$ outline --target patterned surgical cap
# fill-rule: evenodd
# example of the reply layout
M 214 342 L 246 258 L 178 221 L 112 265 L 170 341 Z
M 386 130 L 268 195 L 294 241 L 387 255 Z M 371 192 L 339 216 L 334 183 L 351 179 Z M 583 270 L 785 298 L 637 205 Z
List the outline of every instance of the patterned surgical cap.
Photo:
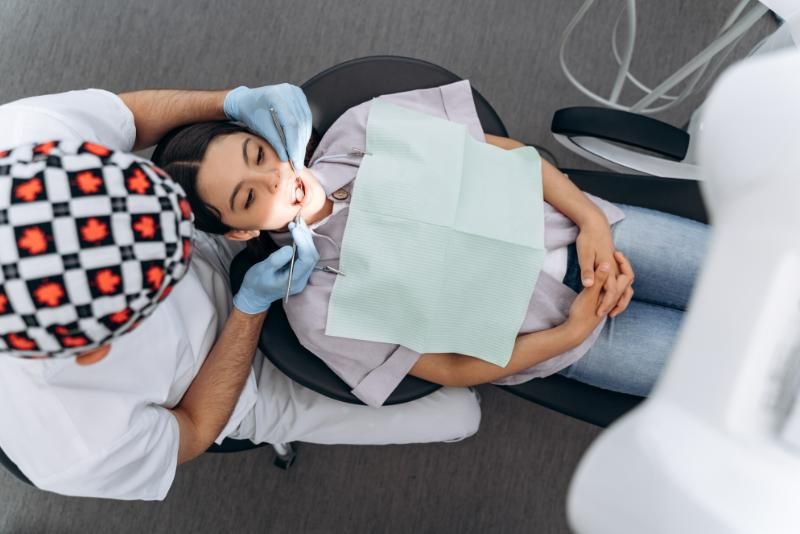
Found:
M 22 357 L 69 357 L 94 349 L 135 328 L 164 299 L 189 268 L 193 219 L 184 191 L 161 170 L 142 158 L 87 142 L 50 141 L 0 151 L 0 354 Z

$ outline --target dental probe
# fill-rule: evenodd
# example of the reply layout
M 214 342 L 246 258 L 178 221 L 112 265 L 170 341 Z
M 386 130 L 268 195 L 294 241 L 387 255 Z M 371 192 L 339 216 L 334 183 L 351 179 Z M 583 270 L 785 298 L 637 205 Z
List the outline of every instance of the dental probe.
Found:
M 286 304 L 290 295 L 292 280 L 297 248 L 296 242 L 293 241 L 292 246 L 292 253 L 290 261 L 289 276 L 286 292 L 283 300 Z M 282 145 L 288 156 L 288 147 L 287 145 L 284 131 L 278 119 L 277 114 L 274 108 L 270 106 L 270 111 L 273 122 L 279 134 Z M 290 157 L 289 159 L 289 164 L 296 178 L 299 176 Z M 302 206 L 293 220 L 295 224 L 299 224 Z

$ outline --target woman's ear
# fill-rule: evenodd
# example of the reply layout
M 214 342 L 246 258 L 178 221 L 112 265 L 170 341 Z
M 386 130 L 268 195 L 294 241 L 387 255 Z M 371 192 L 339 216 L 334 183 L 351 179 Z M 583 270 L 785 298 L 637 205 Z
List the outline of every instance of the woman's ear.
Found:
M 246 241 L 257 237 L 261 234 L 259 230 L 231 230 L 223 234 L 227 239 L 237 241 Z

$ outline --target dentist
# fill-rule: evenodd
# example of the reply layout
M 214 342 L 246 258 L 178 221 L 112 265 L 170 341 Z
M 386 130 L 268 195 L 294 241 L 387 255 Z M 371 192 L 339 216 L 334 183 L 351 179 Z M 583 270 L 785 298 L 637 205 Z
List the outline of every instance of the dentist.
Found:
M 289 246 L 280 249 L 247 272 L 241 289 L 232 299 L 226 274 L 233 252 L 220 242 L 195 230 L 183 190 L 155 165 L 129 153 L 155 144 L 168 130 L 191 122 L 230 119 L 242 122 L 276 147 L 282 147 L 268 109 L 274 108 L 286 135 L 288 152 L 278 154 L 301 168 L 312 117 L 301 89 L 283 84 L 252 89 L 242 87 L 229 91 L 138 91 L 119 95 L 94 89 L 28 98 L 0 106 L 0 304 L 0 448 L 38 488 L 69 495 L 122 499 L 164 500 L 179 466 L 227 437 L 273 443 L 296 441 L 365 444 L 405 443 L 462 439 L 476 432 L 481 415 L 473 392 L 460 388 L 445 388 L 415 402 L 378 409 L 340 403 L 291 382 L 258 353 L 256 343 L 270 303 L 280 298 L 288 283 Z M 318 257 L 308 230 L 302 223 L 290 229 L 298 246 L 291 291 L 302 292 Z

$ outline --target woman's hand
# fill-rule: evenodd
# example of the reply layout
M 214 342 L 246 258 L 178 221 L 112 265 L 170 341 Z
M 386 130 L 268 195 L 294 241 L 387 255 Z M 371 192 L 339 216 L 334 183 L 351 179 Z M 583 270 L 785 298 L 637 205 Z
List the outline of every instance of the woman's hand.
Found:
M 604 284 L 610 277 L 610 267 L 603 265 L 597 271 L 593 273 L 593 277 L 597 283 L 583 289 L 577 296 L 570 307 L 568 319 L 564 323 L 565 327 L 574 334 L 578 343 L 583 341 L 601 322 L 605 314 L 598 313 L 604 295 L 603 288 Z
M 613 318 L 617 316 L 627 308 L 632 298 L 634 292 L 632 285 L 634 278 L 634 274 L 631 265 L 621 251 L 617 250 L 613 255 L 618 263 L 618 267 L 620 274 L 617 279 L 620 285 L 624 280 L 627 284 L 621 296 L 614 307 L 608 315 Z
M 626 309 L 633 292 L 631 286 L 634 276 L 630 263 L 622 256 L 621 260 L 617 258 L 610 227 L 604 216 L 592 218 L 581 224 L 576 243 L 582 281 L 585 288 L 592 287 L 596 282 L 594 274 L 595 270 L 605 266 L 609 269 L 609 274 L 604 283 L 604 296 L 601 304 L 597 310 L 598 317 L 606 314 L 612 311 L 612 318 Z M 622 272 L 618 261 L 625 261 L 626 271 Z

